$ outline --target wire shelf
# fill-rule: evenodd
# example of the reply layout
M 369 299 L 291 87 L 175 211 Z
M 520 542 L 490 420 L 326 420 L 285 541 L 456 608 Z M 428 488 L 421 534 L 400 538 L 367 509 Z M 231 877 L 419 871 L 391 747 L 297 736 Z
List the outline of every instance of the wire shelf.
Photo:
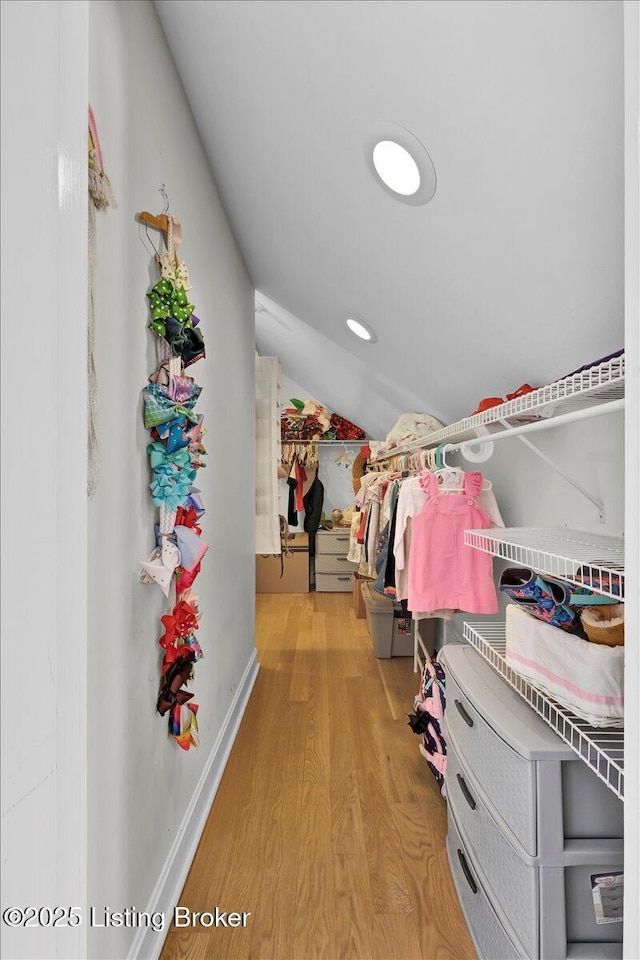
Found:
M 581 372 L 554 382 L 522 396 L 461 420 L 409 443 L 395 448 L 375 459 L 380 460 L 406 453 L 412 453 L 424 448 L 430 448 L 442 443 L 470 439 L 480 435 L 486 435 L 491 425 L 502 427 L 501 421 L 507 421 L 512 428 L 540 420 L 550 420 L 562 414 L 624 398 L 625 358 L 624 353 L 619 356 Z
M 466 530 L 464 536 L 466 545 L 501 558 L 571 582 L 579 586 L 584 586 L 597 593 L 623 602 L 625 595 L 624 557 L 624 539 L 588 533 L 564 528 L 523 528 L 480 530 Z
M 504 623 L 490 622 L 475 623 L 468 622 L 464 624 L 464 637 L 580 758 L 620 799 L 624 799 L 624 729 L 614 727 L 594 728 L 560 705 L 550 696 L 539 691 L 507 665 L 505 653 L 506 647 Z

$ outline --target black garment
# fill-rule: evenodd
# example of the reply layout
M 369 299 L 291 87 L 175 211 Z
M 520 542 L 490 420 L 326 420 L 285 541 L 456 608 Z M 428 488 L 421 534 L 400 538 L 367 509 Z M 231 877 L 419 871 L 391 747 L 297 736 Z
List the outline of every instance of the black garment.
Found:
M 324 487 L 317 476 L 303 499 L 305 511 L 304 529 L 309 535 L 309 552 L 310 556 L 315 556 L 315 534 L 318 529 L 321 520 L 324 497 Z
M 288 508 L 288 522 L 290 526 L 298 526 L 298 514 L 296 508 L 296 492 L 297 482 L 295 478 L 289 477 L 287 481 L 289 487 Z
M 394 549 L 397 513 L 399 497 L 396 497 L 392 512 L 389 530 L 389 545 L 384 576 L 384 586 L 396 588 L 395 573 L 395 558 Z

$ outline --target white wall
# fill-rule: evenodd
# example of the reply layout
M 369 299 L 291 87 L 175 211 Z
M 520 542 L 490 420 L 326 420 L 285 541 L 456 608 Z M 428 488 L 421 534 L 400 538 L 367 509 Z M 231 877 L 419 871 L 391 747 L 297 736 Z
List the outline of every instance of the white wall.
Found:
M 442 420 L 444 415 L 439 408 L 424 405 L 423 377 L 414 382 L 406 375 L 403 366 L 390 362 L 383 373 L 373 367 L 374 352 L 380 345 L 368 345 L 361 341 L 362 357 L 357 356 L 275 302 L 259 291 L 257 298 L 265 308 L 256 315 L 256 339 L 261 355 L 276 355 L 280 357 L 284 374 L 306 384 L 312 396 L 316 396 L 331 409 L 358 424 L 373 438 L 384 438 L 402 413 L 408 411 L 428 412 Z M 429 360 L 421 346 L 418 341 L 418 350 Z
M 90 94 L 105 159 L 119 207 L 98 217 L 97 338 L 99 405 L 100 480 L 89 513 L 89 902 L 98 907 L 145 909 L 253 650 L 254 318 L 253 289 L 224 212 L 201 143 L 152 3 L 100 1 L 90 5 Z M 192 296 L 207 344 L 207 357 L 188 370 L 204 388 L 197 409 L 205 414 L 208 466 L 197 475 L 206 508 L 202 534 L 211 547 L 196 585 L 202 612 L 200 639 L 205 655 L 192 686 L 199 706 L 201 750 L 184 753 L 167 736 L 167 721 L 155 713 L 161 656 L 157 643 L 167 603 L 157 587 L 138 584 L 139 563 L 154 546 L 153 526 L 157 515 L 149 497 L 148 434 L 142 423 L 141 391 L 155 364 L 155 338 L 147 329 L 146 293 L 157 272 L 138 237 L 137 210 L 161 211 L 159 188 L 164 182 L 171 200 L 171 211 L 183 222 L 184 240 L 180 252 L 191 270 Z M 93 958 L 126 957 L 135 930 L 91 930 L 89 955 Z
M 86 854 L 86 719 L 85 694 L 86 608 L 86 216 L 88 3 L 2 2 L 2 203 L 2 375 L 2 670 L 2 907 L 84 906 Z M 1 923 L 2 956 L 16 960 L 35 957 L 86 958 L 86 926 L 13 928 Z

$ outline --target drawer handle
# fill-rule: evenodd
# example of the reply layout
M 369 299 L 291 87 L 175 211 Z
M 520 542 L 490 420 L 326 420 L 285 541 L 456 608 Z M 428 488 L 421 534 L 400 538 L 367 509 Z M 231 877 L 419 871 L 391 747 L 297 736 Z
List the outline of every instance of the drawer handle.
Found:
M 341 581 L 347 581 L 351 579 L 350 577 L 346 576 L 339 576 L 337 579 Z
M 462 850 L 458 848 L 457 852 L 460 864 L 469 886 L 473 894 L 477 894 L 478 888 L 476 883 L 472 875 L 465 856 Z
M 468 804 L 472 810 L 475 810 L 477 805 L 475 800 L 472 795 L 463 777 L 459 774 L 457 774 L 457 779 L 461 790 Z
M 459 700 L 455 699 L 454 702 L 457 709 L 460 715 L 466 724 L 470 727 L 474 727 L 474 721 L 468 714 L 462 705 Z
M 337 541 L 347 541 L 350 539 L 349 536 L 336 536 L 335 539 Z
M 336 559 L 342 562 L 349 562 L 347 557 L 337 557 L 334 559 Z

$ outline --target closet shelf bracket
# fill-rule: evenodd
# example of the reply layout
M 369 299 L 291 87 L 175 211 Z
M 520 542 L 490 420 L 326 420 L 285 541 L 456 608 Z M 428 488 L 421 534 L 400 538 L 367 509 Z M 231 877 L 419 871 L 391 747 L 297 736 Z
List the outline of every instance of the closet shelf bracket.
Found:
M 472 440 L 443 444 L 441 448 L 442 453 L 461 451 L 464 455 L 465 449 L 488 445 L 491 452 L 495 442 L 506 438 L 517 437 L 538 456 L 542 459 L 596 506 L 599 512 L 600 522 L 605 523 L 605 510 L 603 502 L 592 494 L 525 437 L 524 434 L 560 426 L 570 422 L 602 416 L 623 411 L 625 402 L 623 397 L 603 404 L 573 411 L 556 417 L 530 423 L 512 428 L 507 420 L 501 418 L 497 420 L 505 429 L 501 431 L 480 436 Z
M 604 502 L 589 491 L 579 482 L 526 437 L 522 435 L 518 435 L 517 439 L 554 470 L 558 474 L 593 504 L 594 504 L 598 511 L 600 523 L 606 523 L 606 512 Z M 508 421 L 499 421 L 506 427 L 510 426 Z

